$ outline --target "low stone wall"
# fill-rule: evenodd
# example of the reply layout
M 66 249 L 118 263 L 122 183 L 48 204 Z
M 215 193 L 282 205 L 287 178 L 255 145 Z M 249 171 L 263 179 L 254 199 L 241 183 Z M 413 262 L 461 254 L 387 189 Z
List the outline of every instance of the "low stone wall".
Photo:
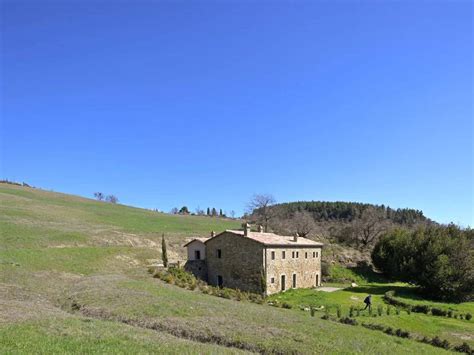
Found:
M 207 271 L 207 265 L 205 260 L 189 260 L 185 263 L 184 268 L 185 270 L 191 273 L 197 278 L 203 280 L 207 282 L 208 278 Z

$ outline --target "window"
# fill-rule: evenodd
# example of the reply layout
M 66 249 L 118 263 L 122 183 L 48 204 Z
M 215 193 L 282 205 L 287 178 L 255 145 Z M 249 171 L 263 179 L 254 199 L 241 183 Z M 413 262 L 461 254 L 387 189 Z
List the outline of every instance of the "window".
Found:
M 271 253 L 271 260 L 275 260 L 275 253 L 273 250 Z
M 293 283 L 293 288 L 296 288 L 296 274 L 293 274 L 293 281 L 292 279 Z
M 306 251 L 305 253 L 305 257 L 307 260 L 308 256 L 308 253 Z
M 286 279 L 285 275 L 281 275 L 281 291 L 285 291 L 286 287 Z
M 275 279 L 273 276 L 271 279 L 271 283 L 274 284 L 275 283 Z
M 316 283 L 315 281 L 316 286 L 319 286 L 319 276 L 320 275 L 316 274 Z
M 317 251 L 316 253 L 316 257 L 319 257 L 319 253 Z
M 296 252 L 292 251 L 292 258 L 295 258 L 295 253 Z
M 284 251 L 282 251 L 282 259 L 285 259 L 286 257 L 286 252 Z
M 217 258 L 221 258 L 222 257 L 222 253 L 221 249 L 217 249 Z
M 199 260 L 201 259 L 200 254 L 200 250 L 195 250 L 195 260 Z
M 314 251 L 313 254 L 313 258 L 317 257 L 316 256 Z
M 299 252 L 296 252 L 296 258 L 299 258 Z
M 223 285 L 223 277 L 220 275 L 218 275 L 217 278 L 217 283 L 218 287 L 222 287 Z

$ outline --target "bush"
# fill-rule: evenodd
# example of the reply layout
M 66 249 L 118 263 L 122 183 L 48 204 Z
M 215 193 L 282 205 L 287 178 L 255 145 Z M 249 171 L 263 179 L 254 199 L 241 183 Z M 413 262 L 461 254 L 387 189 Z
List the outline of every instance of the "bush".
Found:
M 409 338 L 410 336 L 409 332 L 401 330 L 402 329 L 397 329 L 395 332 L 395 334 L 399 337 L 405 338 Z
M 360 315 L 360 309 L 361 308 L 357 307 L 356 312 L 356 316 L 359 317 Z
M 453 317 L 453 311 L 452 310 L 448 310 L 447 315 L 450 319 L 451 318 Z
M 412 307 L 410 306 L 409 305 L 406 309 L 408 315 L 411 315 Z
M 412 307 L 412 311 L 416 313 L 421 313 L 428 314 L 430 310 L 430 307 L 427 305 L 416 305 Z
M 454 349 L 455 351 L 464 353 L 468 354 L 472 354 L 474 353 L 474 349 L 473 349 L 465 342 L 463 342 L 463 344 L 454 347 Z
M 292 307 L 292 305 L 288 303 L 284 302 L 282 305 L 283 308 L 287 309 L 291 309 Z
M 354 314 L 354 307 L 355 306 L 351 305 L 349 311 L 349 317 L 352 318 L 353 318 Z
M 386 314 L 389 316 L 391 312 L 391 307 L 389 306 L 387 306 L 386 310 Z
M 316 311 L 314 307 L 311 306 L 310 309 L 310 313 L 313 318 L 315 315 L 315 311 Z
M 446 340 L 442 340 L 437 336 L 436 336 L 431 340 L 430 344 L 434 346 L 446 349 L 449 349 L 450 345 L 448 341 Z
M 358 324 L 357 320 L 347 317 L 342 317 L 344 318 L 340 318 L 339 322 L 343 323 L 344 324 L 352 325 L 354 326 Z
M 387 327 L 384 331 L 386 334 L 390 335 L 394 335 L 394 332 L 392 328 L 391 327 Z
M 337 313 L 337 317 L 340 318 L 341 318 L 341 308 L 342 307 L 338 306 L 336 311 Z
M 396 315 L 400 315 L 400 308 L 396 307 L 395 309 Z
M 465 318 L 465 319 L 469 321 L 470 320 L 472 319 L 472 315 L 470 313 L 466 313 Z
M 447 316 L 448 312 L 442 309 L 437 308 L 433 307 L 432 309 L 431 307 L 431 314 L 434 316 Z
M 362 326 L 369 329 L 373 330 L 384 331 L 384 326 L 377 324 L 366 323 L 362 323 Z

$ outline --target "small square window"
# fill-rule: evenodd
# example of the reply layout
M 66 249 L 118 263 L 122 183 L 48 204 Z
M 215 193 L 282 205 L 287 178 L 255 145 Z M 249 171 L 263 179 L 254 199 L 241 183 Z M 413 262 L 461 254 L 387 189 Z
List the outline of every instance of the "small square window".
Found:
M 221 249 L 217 249 L 217 258 L 221 258 L 222 256 L 222 254 Z
M 299 252 L 296 252 L 296 258 L 299 258 Z
M 282 259 L 285 259 L 286 257 L 286 252 L 284 251 L 282 251 Z
M 319 253 L 317 251 L 316 254 L 316 258 L 319 257 Z
M 292 251 L 292 258 L 295 258 L 295 253 L 296 252 Z
M 275 260 L 275 253 L 273 250 L 271 253 L 271 260 Z
M 313 253 L 313 258 L 317 257 L 316 256 L 316 253 L 314 251 Z
M 275 279 L 273 276 L 271 279 L 271 283 L 274 284 L 275 283 Z
M 309 253 L 305 252 L 305 258 L 308 258 L 308 254 Z

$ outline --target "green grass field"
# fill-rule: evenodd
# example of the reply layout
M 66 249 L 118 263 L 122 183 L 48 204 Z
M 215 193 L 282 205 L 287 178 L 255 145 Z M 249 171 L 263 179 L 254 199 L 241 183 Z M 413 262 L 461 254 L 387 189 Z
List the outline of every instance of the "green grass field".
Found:
M 290 353 L 381 353 L 389 350 L 394 353 L 441 353 L 446 351 L 428 345 L 379 333 L 360 327 L 353 327 L 323 320 L 305 312 L 225 299 L 179 288 L 151 277 L 146 266 L 160 259 L 161 232 L 166 234 L 171 262 L 183 258 L 185 252 L 182 246 L 190 236 L 206 236 L 212 230 L 218 231 L 239 226 L 239 221 L 202 217 L 168 215 L 119 205 L 113 205 L 73 196 L 0 183 L 0 353 L 14 354 L 113 353 L 211 353 L 269 352 Z

